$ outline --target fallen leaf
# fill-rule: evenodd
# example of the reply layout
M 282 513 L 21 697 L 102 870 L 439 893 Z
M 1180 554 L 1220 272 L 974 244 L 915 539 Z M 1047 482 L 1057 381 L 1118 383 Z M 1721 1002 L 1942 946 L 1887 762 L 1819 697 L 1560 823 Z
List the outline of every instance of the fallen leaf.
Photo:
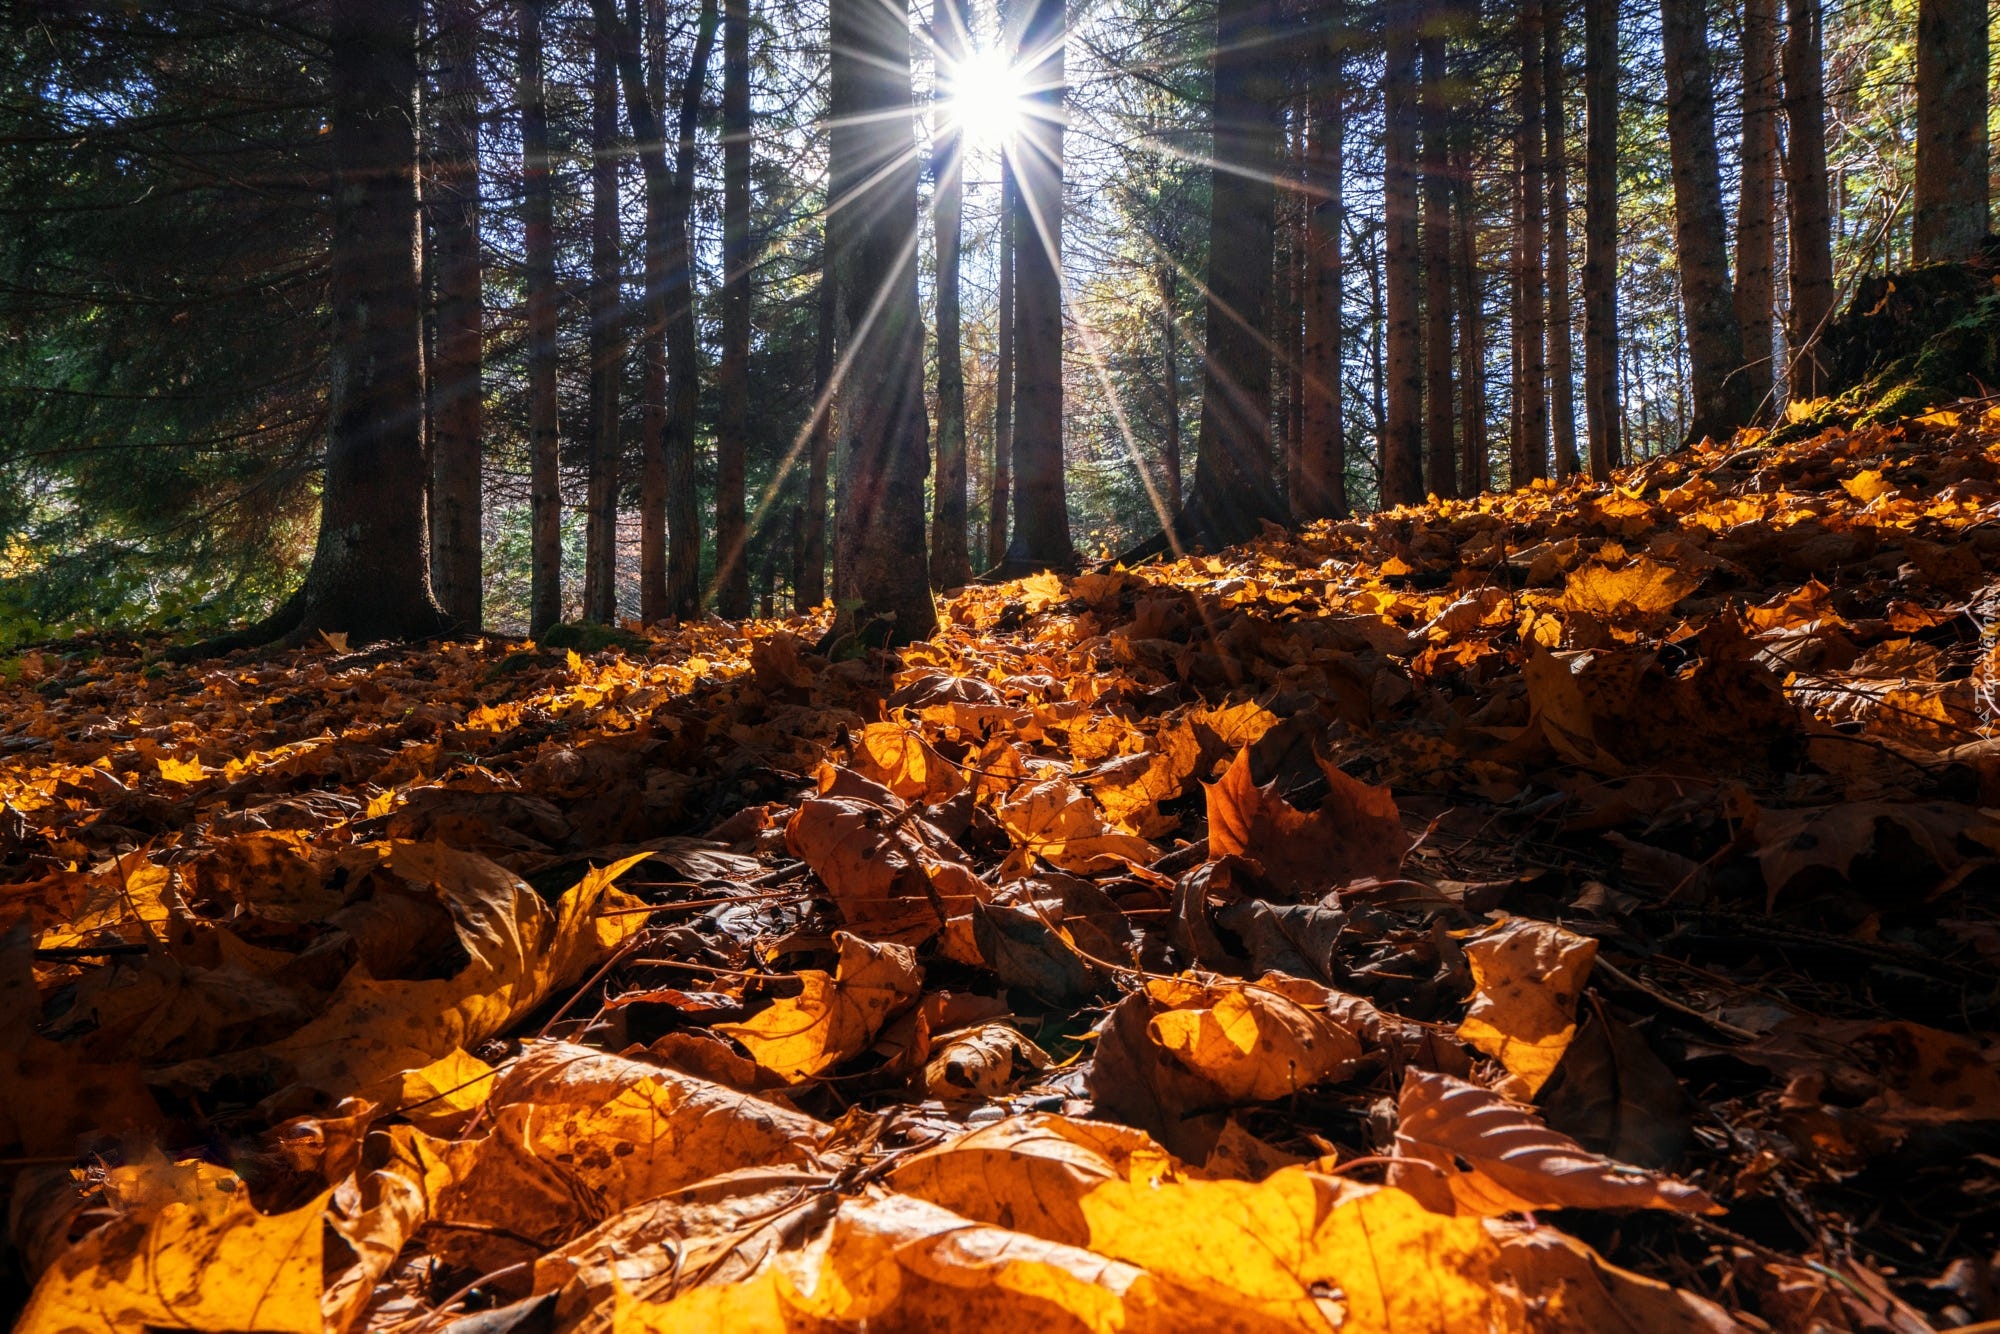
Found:
M 1557 1208 L 1588 1208 L 1618 1211 L 1651 1208 L 1698 1213 L 1721 1212 L 1704 1192 L 1668 1177 L 1593 1154 L 1568 1137 L 1549 1128 L 1533 1110 L 1453 1076 L 1414 1070 L 1406 1071 L 1398 1104 L 1396 1155 L 1424 1166 L 1399 1167 L 1390 1179 L 1424 1199 L 1440 1177 L 1458 1213 L 1479 1217 Z
M 792 1083 L 810 1078 L 867 1049 L 892 1014 L 914 1002 L 922 986 L 914 954 L 907 946 L 871 943 L 843 931 L 834 936 L 840 956 L 836 975 L 806 969 L 798 975 L 804 989 L 799 996 L 780 998 L 747 1022 L 715 1025 L 715 1030 L 740 1041 L 760 1067 Z
M 1576 1031 L 1575 1013 L 1585 979 L 1597 950 L 1597 942 L 1554 925 L 1525 918 L 1513 918 L 1463 944 L 1474 979 L 1475 995 L 1456 1036 L 1499 1062 L 1520 1081 L 1522 1090 L 1532 1097 L 1553 1074 Z
M 1411 844 L 1390 791 L 1357 782 L 1332 765 L 1321 763 L 1331 790 L 1318 809 L 1308 814 L 1292 806 L 1272 784 L 1259 787 L 1252 779 L 1250 751 L 1243 749 L 1218 781 L 1207 787 L 1210 855 L 1242 855 L 1259 861 L 1275 886 L 1292 895 L 1316 894 L 1360 878 L 1395 876 Z

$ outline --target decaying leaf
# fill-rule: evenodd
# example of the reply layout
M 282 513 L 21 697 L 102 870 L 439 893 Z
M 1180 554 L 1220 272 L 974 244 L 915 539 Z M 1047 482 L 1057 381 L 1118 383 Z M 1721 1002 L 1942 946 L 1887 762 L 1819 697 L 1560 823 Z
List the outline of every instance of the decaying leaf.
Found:
M 1411 844 L 1390 791 L 1357 782 L 1332 765 L 1321 764 L 1330 790 L 1320 807 L 1309 814 L 1292 806 L 1272 784 L 1258 787 L 1252 779 L 1250 751 L 1245 747 L 1208 791 L 1209 843 L 1211 854 L 1254 857 L 1279 889 L 1294 895 L 1316 894 L 1360 878 L 1394 876 Z
M 1457 1037 L 1499 1061 L 1532 1097 L 1555 1071 L 1576 1030 L 1576 1007 L 1598 943 L 1546 922 L 1514 918 L 1465 943 L 1464 949 L 1473 974 L 1475 993 Z
M 1483 1218 L 1550 1208 L 1640 1209 L 1655 1208 L 1694 1212 L 1720 1212 L 1703 1191 L 1661 1175 L 1590 1153 L 1568 1137 L 1550 1129 L 1533 1110 L 1452 1076 L 1412 1070 L 1405 1075 L 1398 1103 L 1397 1155 L 1423 1165 L 1400 1169 L 1394 1179 L 1422 1197 L 1441 1178 L 1458 1213 Z
M 157 1161 L 119 1170 L 114 1179 L 118 1213 L 60 1256 L 40 1280 L 14 1329 L 25 1334 L 124 1334 L 135 1329 L 251 1330 L 285 1334 L 321 1334 L 322 1232 L 326 1195 L 285 1213 L 264 1216 L 251 1205 L 247 1187 L 235 1174 L 203 1163 L 169 1164 Z
M 870 943 L 843 931 L 834 937 L 840 955 L 836 974 L 807 969 L 798 975 L 804 990 L 798 996 L 781 998 L 747 1022 L 717 1025 L 715 1029 L 742 1043 L 759 1066 L 791 1082 L 809 1078 L 868 1048 L 891 1015 L 913 1003 L 922 987 L 914 953 L 904 945 Z

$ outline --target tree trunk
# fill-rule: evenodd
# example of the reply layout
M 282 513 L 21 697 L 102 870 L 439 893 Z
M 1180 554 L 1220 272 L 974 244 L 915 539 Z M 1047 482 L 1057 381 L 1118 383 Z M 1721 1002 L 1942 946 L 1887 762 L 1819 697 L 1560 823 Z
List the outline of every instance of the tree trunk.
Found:
M 697 125 L 718 23 L 717 0 L 702 0 L 690 64 L 677 111 L 677 143 L 673 167 L 666 163 L 664 127 L 655 109 L 664 90 L 662 75 L 657 92 L 648 86 L 636 34 L 618 16 L 613 0 L 592 0 L 596 20 L 615 34 L 619 71 L 646 184 L 649 233 L 647 240 L 648 322 L 664 339 L 665 382 L 672 395 L 660 417 L 657 486 L 665 511 L 664 595 L 657 599 L 658 618 L 691 618 L 699 612 L 700 536 L 694 473 L 694 430 L 699 407 L 699 348 L 692 291 L 692 251 L 687 218 L 692 207 Z M 664 7 L 656 5 L 652 15 L 664 25 Z
M 1736 247 L 1735 304 L 1744 358 L 1742 373 L 1746 393 L 1762 416 L 1769 407 L 1773 380 L 1771 357 L 1774 304 L 1774 242 L 1775 164 L 1777 149 L 1776 0 L 1744 0 L 1742 40 L 1743 98 Z
M 1292 124 L 1286 179 L 1292 184 L 1284 196 L 1284 298 L 1276 310 L 1282 314 L 1284 335 L 1281 354 L 1284 377 L 1284 393 L 1281 402 L 1286 495 L 1293 517 L 1299 517 L 1298 501 L 1303 488 L 1303 412 L 1305 395 L 1303 369 L 1303 318 L 1306 278 L 1306 197 L 1301 188 L 1306 153 L 1304 104 L 1294 99 L 1288 111 Z
M 1693 403 L 1687 439 L 1726 439 L 1749 419 L 1756 404 L 1740 371 L 1744 357 L 1727 257 L 1727 226 L 1722 204 L 1712 85 L 1703 0 L 1661 0 L 1662 51 L 1665 60 L 1670 163 L 1675 202 L 1676 243 Z
M 1579 471 L 1576 443 L 1569 251 L 1570 243 L 1569 220 L 1568 151 L 1565 63 L 1567 41 L 1563 5 L 1555 0 L 1545 27 L 1544 64 L 1546 149 L 1548 197 L 1548 280 L 1547 368 L 1555 477 L 1565 482 Z
M 967 441 L 959 285 L 963 188 L 962 130 L 942 104 L 935 107 L 933 142 L 937 376 L 938 411 L 930 574 L 939 589 L 958 588 L 971 580 L 967 541 Z M 963 0 L 934 0 L 932 25 L 938 66 L 943 73 L 934 79 L 934 98 L 942 99 L 949 91 L 949 71 L 963 59 L 968 16 Z
M 1161 321 L 1163 417 L 1162 462 L 1165 507 L 1169 515 L 1179 512 L 1182 504 L 1182 440 L 1177 289 L 1178 275 L 1175 265 L 1168 261 L 1155 268 L 1155 281 L 1161 306 Z
M 842 314 L 849 333 L 843 403 L 849 440 L 838 529 L 840 589 L 858 599 L 859 607 L 843 609 L 835 631 L 878 643 L 903 643 L 927 637 L 936 625 L 924 549 L 924 481 L 928 466 L 922 324 L 918 306 L 916 250 L 918 171 L 913 145 L 914 118 L 907 9 L 878 0 L 830 0 L 831 85 L 828 225 L 832 232 Z
M 477 64 L 479 29 L 477 6 L 470 0 L 440 0 L 437 6 L 438 87 L 434 157 L 428 205 L 435 240 L 436 356 L 432 368 L 432 569 L 437 598 L 456 626 L 474 632 L 482 623 L 483 603 L 481 478 L 483 422 L 481 387 L 483 348 L 482 268 L 478 176 L 481 84 Z
M 1064 482 L 1061 269 L 1066 17 L 1065 0 L 1023 0 L 1019 48 L 1033 64 L 1023 71 L 1026 111 L 1014 144 L 1018 208 L 1015 218 L 1015 393 L 1013 454 L 1014 528 L 1004 567 L 1011 573 L 1072 566 L 1076 555 L 1070 538 Z
M 822 237 L 822 266 L 816 299 L 817 323 L 814 362 L 815 407 L 807 442 L 808 465 L 801 539 L 801 576 L 795 583 L 795 611 L 802 613 L 818 608 L 826 601 L 826 560 L 827 484 L 838 386 L 834 382 L 836 332 L 838 320 L 838 289 L 834 266 L 830 228 Z
M 1014 352 L 1015 305 L 1014 296 L 1015 259 L 1018 249 L 1015 231 L 1018 189 L 1010 153 L 1001 153 L 1001 190 L 998 232 L 996 327 L 997 334 L 994 451 L 988 506 L 987 567 L 996 570 L 1004 563 L 1009 543 L 1009 515 L 1011 511 L 1012 484 L 1015 363 Z
M 1976 254 L 1987 233 L 1989 200 L 1988 123 L 1989 0 L 1919 0 L 1917 35 L 1917 124 L 1912 245 L 1916 264 L 1967 259 Z
M 591 272 L 588 299 L 588 334 L 590 418 L 583 619 L 608 624 L 616 619 L 616 543 L 620 453 L 618 392 L 625 346 L 621 293 L 615 35 L 598 23 L 594 33 L 591 142 Z
M 1829 390 L 1817 338 L 1831 314 L 1834 300 L 1828 172 L 1826 158 L 1821 6 L 1818 0 L 1787 0 L 1787 27 L 1783 51 L 1784 101 L 1788 146 L 1786 169 L 1788 283 L 1790 296 L 1787 334 L 1789 397 L 1796 402 L 1818 397 Z
M 1479 268 L 1477 224 L 1472 186 L 1469 118 L 1459 119 L 1453 185 L 1458 223 L 1456 269 L 1459 286 L 1461 394 L 1461 493 L 1471 497 L 1486 489 L 1489 483 L 1485 365 L 1484 290 Z
M 1618 75 L 1617 0 L 1584 0 L 1585 162 L 1586 191 L 1585 256 L 1583 279 L 1585 416 L 1590 468 L 1595 481 L 1609 481 L 1611 469 L 1622 461 L 1621 440 L 1622 411 L 1618 391 L 1618 332 L 1616 327 Z
M 1276 214 L 1275 185 L 1283 138 L 1266 72 L 1272 14 L 1270 0 L 1219 0 L 1211 65 L 1213 156 L 1207 273 L 1204 384 L 1195 473 L 1187 505 L 1165 538 L 1187 545 L 1225 546 L 1257 534 L 1260 520 L 1280 521 L 1285 513 L 1273 476 L 1270 334 Z
M 1345 56 L 1342 33 L 1334 35 L 1327 56 L 1326 86 L 1316 92 L 1311 103 L 1307 169 L 1309 209 L 1307 224 L 1308 259 L 1305 308 L 1305 339 L 1302 363 L 1305 404 L 1301 443 L 1301 494 L 1295 498 L 1294 513 L 1301 519 L 1347 517 L 1342 389 L 1343 189 L 1344 160 Z
M 1434 26 L 1421 39 L 1422 80 L 1421 101 L 1423 144 L 1422 225 L 1425 301 L 1425 345 L 1426 407 L 1424 441 L 1427 491 L 1445 499 L 1459 495 L 1453 427 L 1452 326 L 1450 187 L 1448 168 L 1445 34 Z
M 343 632 L 357 641 L 415 638 L 442 630 L 448 621 L 432 594 L 422 429 L 425 390 L 422 351 L 423 295 L 418 271 L 417 42 L 423 7 L 418 0 L 357 0 L 336 9 L 331 31 L 333 201 L 329 431 L 319 531 L 295 638 L 321 630 Z
M 645 236 L 639 324 L 642 368 L 640 539 L 640 614 L 642 623 L 652 624 L 668 618 L 666 517 L 668 490 L 665 450 L 667 382 L 665 291 L 667 286 L 666 245 L 668 194 L 663 144 L 657 139 L 641 139 L 638 146 L 645 186 Z M 658 121 L 651 109 L 664 106 L 666 93 L 666 0 L 647 0 L 641 78 L 647 94 L 648 120 L 658 131 Z M 620 34 L 626 47 L 642 39 L 640 32 Z M 632 124 L 639 125 L 641 117 L 632 115 Z
M 1541 123 L 1545 111 L 1543 31 L 1544 11 L 1541 0 L 1526 0 L 1520 7 L 1517 32 L 1520 75 L 1517 90 L 1516 188 L 1517 192 L 1513 300 L 1515 353 L 1513 371 L 1513 436 L 1510 449 L 1510 484 L 1516 489 L 1547 476 L 1546 320 L 1544 262 L 1544 147 Z
M 1385 19 L 1383 212 L 1384 216 L 1386 327 L 1386 419 L 1380 459 L 1382 507 L 1418 503 L 1425 498 L 1420 434 L 1423 391 L 1421 359 L 1417 139 L 1418 126 L 1416 0 L 1389 0 Z
M 518 10 L 518 52 L 523 160 L 523 226 L 531 518 L 529 632 L 537 636 L 562 619 L 560 448 L 557 393 L 557 341 L 558 294 L 555 286 L 552 182 L 543 68 L 543 19 L 546 0 L 521 0 Z
M 751 613 L 745 492 L 749 415 L 749 360 L 751 336 L 751 298 L 750 193 L 751 149 L 749 0 L 723 0 L 723 132 L 724 166 L 722 333 L 716 449 L 716 611 L 734 621 Z

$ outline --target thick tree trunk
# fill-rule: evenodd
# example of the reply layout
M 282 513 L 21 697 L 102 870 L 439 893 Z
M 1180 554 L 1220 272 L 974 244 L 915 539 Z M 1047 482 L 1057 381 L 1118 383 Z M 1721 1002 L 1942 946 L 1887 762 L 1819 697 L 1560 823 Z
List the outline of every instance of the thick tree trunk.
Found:
M 1566 481 L 1579 471 L 1575 422 L 1572 315 L 1569 258 L 1570 243 L 1569 216 L 1570 211 L 1565 63 L 1567 39 L 1562 0 L 1552 0 L 1544 47 L 1545 121 L 1548 194 L 1548 280 L 1547 369 L 1555 478 Z
M 677 140 L 674 166 L 666 164 L 664 126 L 657 112 L 665 78 L 649 89 L 636 34 L 618 16 L 613 0 L 592 0 L 596 20 L 616 34 L 618 64 L 647 192 L 647 322 L 664 341 L 665 409 L 659 415 L 658 450 L 657 482 L 649 464 L 647 490 L 658 490 L 665 518 L 664 589 L 647 595 L 658 611 L 647 619 L 692 618 L 699 610 L 700 537 L 694 474 L 694 430 L 699 407 L 699 349 L 692 290 L 692 254 L 688 218 L 692 206 L 697 126 L 718 23 L 717 0 L 702 0 L 690 62 L 677 112 Z M 654 20 L 664 21 L 664 6 L 654 7 Z M 654 418 L 650 402 L 646 411 L 649 432 Z M 648 387 L 658 383 L 649 367 Z
M 431 368 L 432 434 L 432 572 L 438 600 L 457 627 L 476 632 L 482 621 L 483 588 L 481 522 L 483 308 L 478 165 L 481 85 L 477 64 L 479 33 L 478 7 L 470 0 L 441 0 L 437 5 L 438 88 L 431 187 L 426 201 L 435 240 L 436 356 Z
M 1177 299 L 1178 273 L 1171 262 L 1160 264 L 1155 270 L 1155 282 L 1161 306 L 1162 393 L 1163 431 L 1161 458 L 1164 485 L 1163 503 L 1170 516 L 1182 507 L 1182 437 L 1180 379 L 1179 312 Z
M 417 42 L 423 7 L 418 0 L 357 0 L 336 10 L 331 32 L 333 200 L 329 430 L 319 531 L 295 637 L 321 630 L 344 632 L 356 641 L 413 638 L 436 632 L 448 623 L 432 594 L 422 429 L 425 390 L 422 351 L 423 295 L 418 273 Z
M 1015 223 L 1019 211 L 1016 197 L 1019 191 L 1010 154 L 1002 152 L 998 235 L 996 326 L 996 380 L 993 460 L 988 501 L 987 567 L 995 570 L 1003 565 L 1008 547 L 1012 492 L 1015 363 L 1014 348 L 1015 310 L 1014 292 L 1015 260 L 1018 250 Z
M 1459 355 L 1461 371 L 1461 492 L 1471 497 L 1489 486 L 1485 360 L 1484 289 L 1479 269 L 1477 223 L 1472 186 L 1469 120 L 1462 117 L 1456 129 L 1455 168 L 1453 182 L 1457 222 L 1457 251 L 1455 267 L 1459 289 Z
M 1024 0 L 1019 48 L 1023 55 L 1027 110 L 1013 146 L 1019 206 L 1015 218 L 1015 392 L 1013 456 L 1014 527 L 1004 567 L 1010 573 L 1072 566 L 1075 561 L 1064 488 L 1061 267 L 1066 17 L 1065 0 Z
M 1327 55 L 1326 85 L 1312 98 L 1307 161 L 1308 198 L 1305 339 L 1301 368 L 1306 397 L 1301 442 L 1301 490 L 1294 503 L 1295 514 L 1302 519 L 1347 517 L 1342 387 L 1343 202 L 1345 79 L 1345 55 L 1340 36 L 1334 37 Z
M 1744 0 L 1742 37 L 1743 99 L 1736 243 L 1735 304 L 1744 358 L 1741 374 L 1746 392 L 1762 416 L 1769 408 L 1773 380 L 1771 356 L 1774 309 L 1774 258 L 1775 166 L 1777 154 L 1777 0 Z
M 638 146 L 645 186 L 645 223 L 642 296 L 637 323 L 640 331 L 642 371 L 640 535 L 640 615 L 642 623 L 652 624 L 668 617 L 666 517 L 668 492 L 665 444 L 667 397 L 666 321 L 663 294 L 667 286 L 666 245 L 668 190 L 663 143 L 642 139 Z M 658 121 L 650 109 L 664 106 L 666 93 L 665 0 L 647 0 L 644 21 L 645 56 L 629 51 L 640 64 L 650 123 L 658 130 Z M 628 49 L 642 38 L 637 30 L 621 34 L 621 70 Z
M 801 537 L 801 576 L 796 582 L 795 610 L 802 613 L 818 608 L 826 601 L 826 538 L 829 460 L 834 433 L 834 417 L 839 391 L 834 379 L 838 316 L 838 289 L 829 230 L 822 238 L 822 268 L 816 297 L 817 323 L 814 359 L 815 411 L 807 439 L 807 474 Z
M 1788 285 L 1790 293 L 1787 334 L 1789 395 L 1794 402 L 1819 397 L 1829 388 L 1817 341 L 1833 309 L 1834 291 L 1831 251 L 1831 212 L 1825 136 L 1821 0 L 1788 0 L 1786 33 L 1783 51 L 1784 102 L 1788 145 L 1786 168 Z
M 724 176 L 722 350 L 718 376 L 719 408 L 716 447 L 716 609 L 726 619 L 742 619 L 751 613 L 751 598 L 747 555 L 746 470 L 749 424 L 749 360 L 751 336 L 751 296 L 750 195 L 751 148 L 749 0 L 723 0 L 723 124 Z
M 1383 88 L 1385 125 L 1383 190 L 1386 306 L 1386 423 L 1381 448 L 1381 504 L 1385 507 L 1420 502 L 1425 498 L 1421 444 L 1422 394 L 1417 147 L 1418 130 L 1416 0 L 1388 0 Z
M 1517 88 L 1516 179 L 1517 197 L 1513 263 L 1514 361 L 1512 395 L 1513 436 L 1510 446 L 1510 483 L 1515 489 L 1547 476 L 1546 311 L 1544 204 L 1546 188 L 1542 120 L 1545 110 L 1543 31 L 1544 9 L 1541 0 L 1524 0 L 1519 11 L 1517 33 L 1520 73 Z
M 621 286 L 615 34 L 598 24 L 594 33 L 591 142 L 591 270 L 588 297 L 588 334 L 590 421 L 582 618 L 608 624 L 616 619 L 616 545 L 620 450 L 619 387 L 624 357 L 626 322 L 622 313 Z
M 963 190 L 962 131 L 945 106 L 936 106 L 932 151 L 934 179 L 933 218 L 936 269 L 937 431 L 930 574 L 939 589 L 958 588 L 971 580 L 967 542 L 967 439 L 959 286 Z M 963 0 L 934 0 L 932 26 L 940 75 L 933 82 L 940 99 L 948 94 L 950 72 L 964 57 L 968 15 Z
M 1283 138 L 1268 77 L 1271 0 L 1219 0 L 1211 65 L 1214 154 L 1207 276 L 1204 381 L 1195 473 L 1187 505 L 1165 538 L 1186 545 L 1224 546 L 1256 534 L 1260 520 L 1280 521 L 1285 513 L 1273 473 L 1270 335 L 1276 215 L 1275 187 Z
M 1666 72 L 1670 164 L 1675 196 L 1676 250 L 1681 276 L 1682 302 L 1693 403 L 1686 439 L 1724 439 L 1749 420 L 1756 403 L 1741 372 L 1744 356 L 1727 256 L 1727 221 L 1723 210 L 1715 126 L 1715 110 L 1703 0 L 1661 0 L 1662 47 Z
M 1616 321 L 1618 76 L 1617 0 L 1584 0 L 1585 168 L 1586 185 L 1585 254 L 1583 279 L 1585 420 L 1591 476 L 1599 482 L 1608 481 L 1611 469 L 1622 461 L 1621 441 L 1622 412 L 1618 389 L 1618 334 Z
M 1426 403 L 1424 451 L 1427 489 L 1433 495 L 1447 498 L 1459 495 L 1453 421 L 1451 239 L 1447 131 L 1449 112 L 1446 96 L 1445 33 L 1432 28 L 1421 39 L 1422 81 L 1421 101 L 1423 142 L 1422 231 L 1425 294 L 1425 351 Z
M 921 317 L 917 297 L 918 166 L 913 149 L 914 117 L 907 10 L 880 0 L 830 0 L 831 87 L 828 225 L 832 233 L 843 319 L 849 333 L 843 394 L 844 435 L 852 442 L 843 461 L 846 484 L 837 529 L 841 594 L 857 598 L 859 607 L 843 609 L 835 631 L 872 642 L 903 643 L 927 637 L 936 625 L 924 546 L 924 482 L 928 461 Z
M 539 635 L 562 619 L 560 448 L 557 393 L 557 341 L 558 294 L 555 285 L 552 181 L 543 67 L 543 22 L 546 0 L 521 0 L 518 9 L 518 63 L 523 170 L 523 226 L 530 481 L 530 634 Z
M 1912 244 L 1915 263 L 1964 260 L 1974 255 L 1987 235 L 1989 202 L 1988 126 L 1989 0 L 1919 0 L 1917 35 L 1917 126 Z

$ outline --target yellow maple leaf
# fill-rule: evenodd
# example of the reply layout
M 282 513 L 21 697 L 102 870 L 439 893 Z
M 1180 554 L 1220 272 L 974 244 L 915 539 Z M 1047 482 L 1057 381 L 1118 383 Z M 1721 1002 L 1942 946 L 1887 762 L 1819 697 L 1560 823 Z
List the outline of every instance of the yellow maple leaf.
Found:
M 890 1016 L 914 1002 L 922 987 L 914 953 L 908 946 L 870 943 L 844 931 L 834 935 L 840 956 L 836 974 L 804 969 L 798 976 L 804 988 L 799 996 L 782 998 L 744 1023 L 715 1025 L 716 1030 L 741 1042 L 759 1066 L 791 1082 L 809 1078 L 868 1048 Z
M 162 779 L 167 782 L 182 785 L 198 782 L 204 777 L 206 770 L 198 757 L 180 757 L 160 756 L 156 762 Z

